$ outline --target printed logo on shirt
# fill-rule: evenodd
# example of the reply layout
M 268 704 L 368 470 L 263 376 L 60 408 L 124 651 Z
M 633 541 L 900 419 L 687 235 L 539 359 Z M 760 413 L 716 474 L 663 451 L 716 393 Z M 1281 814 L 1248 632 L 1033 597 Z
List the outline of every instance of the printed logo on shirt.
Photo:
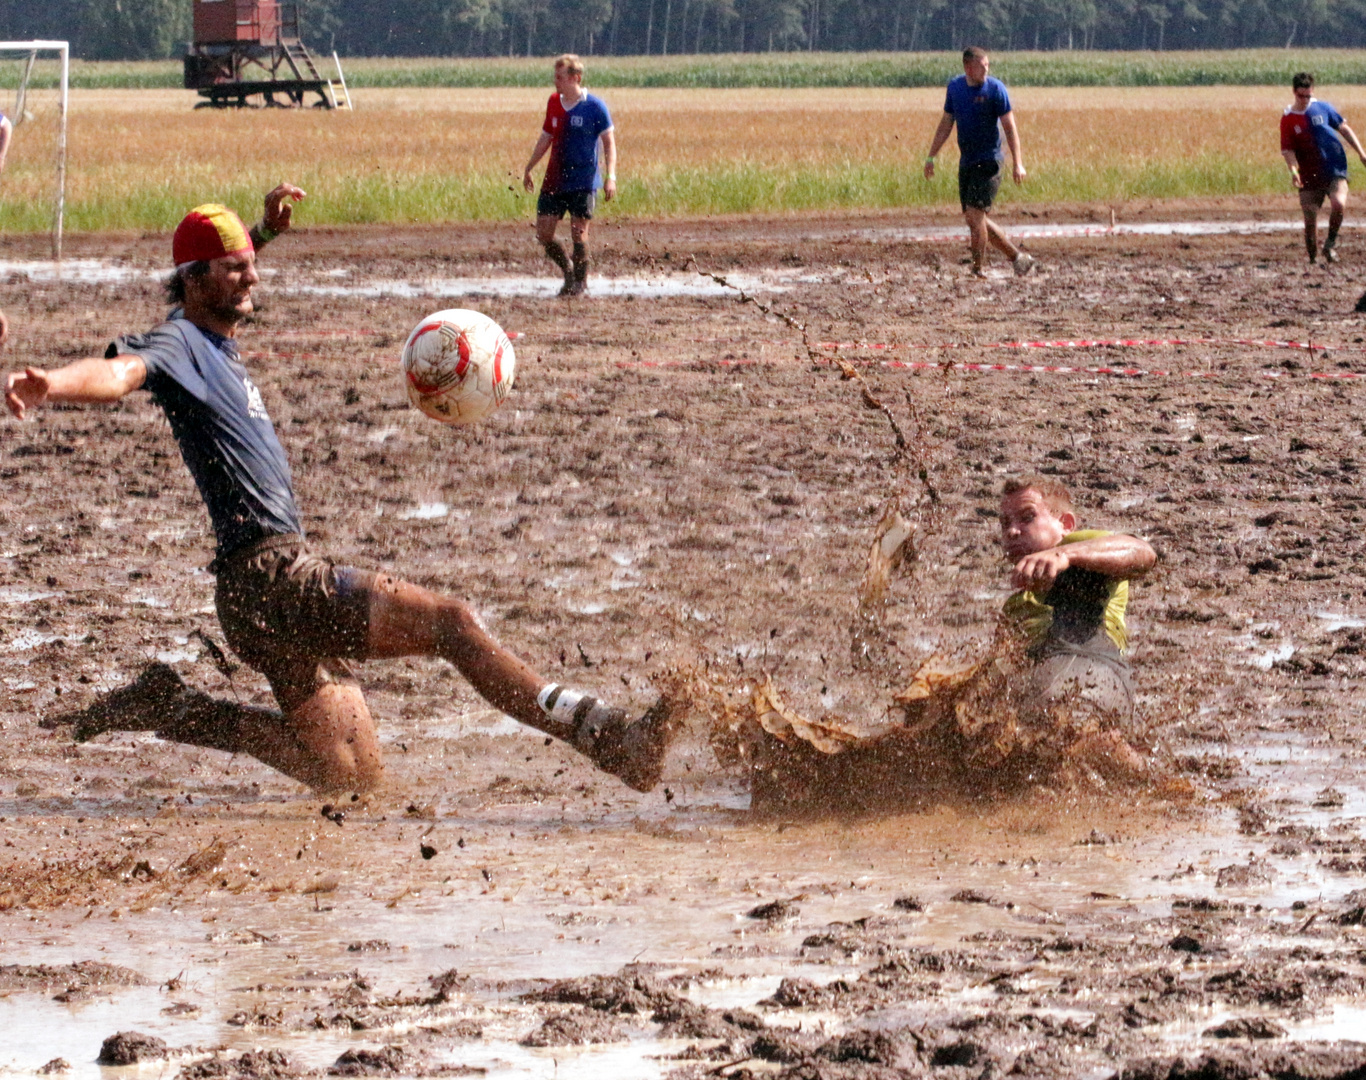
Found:
M 578 127 L 582 127 L 584 124 L 584 118 L 581 116 L 571 116 L 570 119 L 571 126 Z
M 1324 126 L 1327 122 L 1326 117 L 1320 114 L 1316 114 L 1311 117 L 1311 123 L 1316 126 Z
M 550 122 L 552 128 L 558 128 L 558 117 L 553 117 Z
M 244 376 L 243 381 L 247 394 L 248 415 L 252 419 L 269 421 L 269 417 L 259 390 L 248 377 Z

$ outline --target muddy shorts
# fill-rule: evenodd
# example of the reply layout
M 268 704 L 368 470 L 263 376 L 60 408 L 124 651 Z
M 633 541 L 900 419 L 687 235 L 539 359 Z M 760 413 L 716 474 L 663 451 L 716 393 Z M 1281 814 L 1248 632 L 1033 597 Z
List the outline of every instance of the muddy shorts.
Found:
M 542 192 L 538 197 L 537 208 L 537 216 L 550 216 L 560 220 L 567 212 L 572 218 L 588 220 L 593 217 L 596 201 L 596 192 L 591 190 L 555 193 Z
M 1333 178 L 1319 186 L 1302 188 L 1299 192 L 1299 200 L 1303 210 L 1315 210 L 1319 208 L 1327 197 L 1335 193 L 1346 194 L 1347 180 L 1342 178 Z
M 1000 180 L 1000 163 L 996 161 L 987 161 L 960 166 L 958 175 L 961 207 L 964 211 L 970 208 L 989 210 L 992 206 L 999 190 Z
M 328 683 L 355 682 L 346 660 L 365 658 L 368 637 L 370 602 L 376 573 L 332 565 L 331 561 L 308 552 L 300 535 L 271 536 L 216 559 L 211 568 L 216 575 L 215 603 L 222 631 L 233 650 L 250 666 L 266 677 L 281 708 L 288 714 Z
M 1127 663 L 1107 657 L 1087 655 L 1079 651 L 1075 653 L 1058 653 L 1042 656 L 1029 673 L 1028 696 L 1040 705 L 1070 703 L 1083 705 L 1097 712 L 1103 720 L 1125 723 L 1132 719 L 1134 704 L 1133 692 Z

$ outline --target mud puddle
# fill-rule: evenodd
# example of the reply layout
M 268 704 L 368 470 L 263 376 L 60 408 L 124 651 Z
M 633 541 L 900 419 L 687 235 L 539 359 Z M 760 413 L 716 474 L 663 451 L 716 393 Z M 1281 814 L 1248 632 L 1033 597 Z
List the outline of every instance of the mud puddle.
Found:
M 1022 239 L 1144 236 L 1149 237 L 1196 237 L 1268 235 L 1303 230 L 1303 221 L 1282 220 L 1278 221 L 1245 220 L 1241 221 L 1186 221 L 1129 223 L 1109 225 L 1078 223 L 1032 224 L 1013 221 L 1004 226 L 1011 237 Z M 903 241 L 926 242 L 961 241 L 967 237 L 967 228 L 920 227 L 891 227 L 859 230 L 852 235 L 871 241 Z M 1343 228 L 1360 229 L 1362 223 L 1344 222 Z M 829 239 L 832 234 L 812 234 L 811 240 Z

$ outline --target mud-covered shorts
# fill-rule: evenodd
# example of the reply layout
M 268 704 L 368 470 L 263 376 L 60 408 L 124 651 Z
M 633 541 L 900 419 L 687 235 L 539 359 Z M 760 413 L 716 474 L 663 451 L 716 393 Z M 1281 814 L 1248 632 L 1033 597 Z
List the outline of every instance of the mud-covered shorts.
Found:
M 961 208 L 965 210 L 972 208 L 983 210 L 990 210 L 996 198 L 1000 184 L 1000 163 L 996 161 L 986 161 L 960 165 L 958 177 Z
M 265 675 L 281 708 L 288 714 L 328 683 L 355 683 L 347 659 L 362 659 L 366 654 L 371 596 L 376 573 L 333 565 L 331 561 L 310 553 L 299 535 L 284 535 L 265 538 L 215 560 L 211 567 L 216 575 L 215 604 L 222 629 L 231 648 L 250 666 Z
M 576 219 L 588 220 L 593 218 L 596 201 L 596 192 L 591 190 L 573 192 L 549 193 L 542 191 L 538 197 L 537 210 L 538 216 L 552 216 L 560 220 L 567 214 Z

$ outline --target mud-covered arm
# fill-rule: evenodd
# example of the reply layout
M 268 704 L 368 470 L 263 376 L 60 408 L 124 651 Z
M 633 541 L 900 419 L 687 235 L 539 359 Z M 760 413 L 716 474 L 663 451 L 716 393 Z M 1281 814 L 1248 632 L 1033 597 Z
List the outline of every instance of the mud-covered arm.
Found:
M 1062 572 L 1070 568 L 1090 570 L 1111 579 L 1130 579 L 1146 573 L 1156 563 L 1156 554 L 1145 540 L 1125 534 L 1113 534 L 1061 545 L 1026 556 L 1017 562 L 1012 574 L 1012 584 L 1018 589 L 1028 589 L 1037 593 L 1047 591 Z
M 22 420 L 29 411 L 51 402 L 74 403 L 113 403 L 141 387 L 146 379 L 146 365 L 138 355 L 122 355 L 112 359 L 94 358 L 79 360 L 56 370 L 28 368 L 21 372 L 10 372 L 5 379 L 5 403 L 13 415 Z
M 1287 164 L 1293 185 L 1297 188 L 1302 187 L 1302 183 L 1299 173 L 1299 169 L 1297 156 L 1293 150 L 1283 149 L 1281 152 L 1283 158 Z
M 252 226 L 250 233 L 254 248 L 258 249 L 291 228 L 293 203 L 300 201 L 306 197 L 306 192 L 294 185 L 287 183 L 281 183 L 265 196 L 263 217 L 262 221 Z
M 951 133 L 954 125 L 954 116 L 946 111 L 942 116 L 934 134 L 924 167 L 924 174 L 926 179 L 932 179 L 934 174 L 934 160 Z

